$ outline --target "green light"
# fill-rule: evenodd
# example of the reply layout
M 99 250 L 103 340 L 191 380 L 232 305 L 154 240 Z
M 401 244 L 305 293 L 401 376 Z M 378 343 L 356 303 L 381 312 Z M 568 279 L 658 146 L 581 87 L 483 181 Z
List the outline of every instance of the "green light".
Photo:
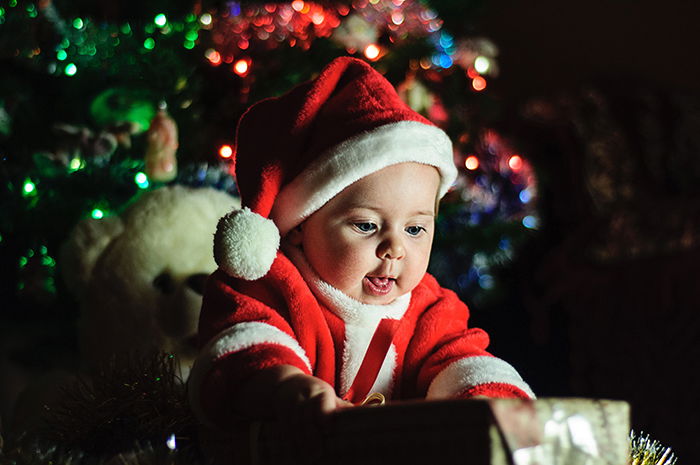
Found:
M 185 17 L 185 21 L 189 23 L 193 22 L 196 20 L 196 16 L 192 13 L 190 13 Z
M 71 159 L 69 163 L 69 169 L 72 173 L 73 172 L 85 167 L 85 161 L 77 157 L 72 159 Z
M 40 252 L 42 255 L 46 255 L 48 252 L 48 248 L 46 246 L 42 245 L 40 248 Z
M 4 8 L 0 7 L 0 17 L 4 16 L 5 15 L 5 11 Z
M 154 22 L 156 26 L 161 27 L 165 26 L 167 23 L 167 19 L 165 15 L 161 13 L 161 14 L 156 15 L 154 19 Z
M 144 42 L 143 46 L 148 50 L 152 50 L 155 46 L 155 40 L 152 38 L 147 38 Z
M 83 28 L 84 27 L 84 23 L 82 19 L 78 17 L 79 18 L 74 19 L 73 23 L 72 24 L 74 28 L 79 30 Z
M 77 72 L 77 66 L 73 63 L 69 63 L 66 67 L 64 71 L 64 73 L 68 76 L 72 76 L 76 74 Z
M 33 249 L 28 249 L 26 257 L 27 256 L 29 258 L 33 257 L 35 253 Z
M 197 40 L 198 36 L 198 35 L 197 31 L 191 30 L 185 34 L 185 38 L 189 41 L 193 41 Z
M 68 48 L 71 44 L 69 40 L 66 38 L 65 38 L 61 41 L 60 46 L 60 47 L 64 49 Z
M 138 172 L 135 176 L 135 178 L 134 179 L 139 188 L 144 189 L 148 188 L 150 183 L 146 174 L 142 172 Z
M 191 50 L 192 49 L 195 47 L 195 43 L 193 41 L 185 40 L 183 44 L 184 48 Z
M 24 267 L 26 266 L 28 262 L 28 258 L 23 256 L 19 258 L 19 265 L 20 267 Z
M 123 24 L 120 29 L 123 34 L 127 35 L 131 33 L 131 28 L 129 24 L 127 23 Z
M 97 208 L 94 208 L 91 213 L 91 217 L 94 219 L 101 219 L 104 217 L 104 213 L 101 209 Z
M 10 0 L 9 2 L 9 6 L 11 7 L 15 7 L 17 4 L 17 0 Z
M 57 59 L 60 61 L 62 61 L 66 59 L 67 58 L 67 54 L 65 50 L 60 50 L 58 51 L 57 52 Z
M 31 180 L 27 179 L 24 184 L 23 187 L 23 193 L 24 197 L 32 195 L 36 193 L 36 187 L 34 183 Z

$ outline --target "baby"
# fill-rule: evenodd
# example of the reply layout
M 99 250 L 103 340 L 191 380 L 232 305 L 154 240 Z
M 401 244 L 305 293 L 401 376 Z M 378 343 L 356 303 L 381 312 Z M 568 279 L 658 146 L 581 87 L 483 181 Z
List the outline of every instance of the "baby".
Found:
M 388 81 L 363 61 L 346 57 L 332 61 L 315 79 L 278 98 L 267 99 L 251 107 L 242 117 L 237 130 L 236 176 L 243 207 L 221 219 L 215 239 L 214 251 L 219 268 L 209 279 L 200 320 L 200 336 L 203 347 L 189 380 L 192 406 L 202 419 L 225 429 L 235 417 L 292 419 L 291 425 L 317 424 L 332 410 L 362 403 L 371 393 L 381 393 L 388 399 L 431 399 L 483 397 L 535 397 L 512 366 L 486 352 L 488 334 L 467 326 L 469 311 L 453 292 L 442 288 L 427 272 L 438 200 L 448 191 L 456 176 L 451 143 L 444 132 L 403 104 Z

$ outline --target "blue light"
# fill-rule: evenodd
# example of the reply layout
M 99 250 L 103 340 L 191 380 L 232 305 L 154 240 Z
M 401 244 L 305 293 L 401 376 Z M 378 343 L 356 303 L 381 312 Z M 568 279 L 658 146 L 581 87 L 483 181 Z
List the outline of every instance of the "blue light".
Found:
M 483 289 L 491 289 L 494 287 L 495 283 L 494 279 L 491 275 L 485 274 L 483 274 L 479 279 L 479 286 Z
M 522 224 L 527 228 L 532 229 L 536 229 L 538 226 L 539 221 L 536 217 L 529 215 L 525 217 L 524 217 L 522 221 Z
M 443 32 L 440 37 L 439 42 L 441 47 L 445 49 L 452 47 L 454 44 L 454 39 L 447 33 Z
M 440 56 L 440 66 L 444 68 L 449 68 L 453 65 L 453 61 L 449 55 L 445 54 L 444 54 Z
M 229 2 L 228 4 L 230 16 L 239 16 L 241 13 L 241 8 L 240 3 L 236 2 Z
M 519 194 L 519 198 L 522 203 L 528 203 L 532 199 L 532 195 L 529 189 L 523 189 Z

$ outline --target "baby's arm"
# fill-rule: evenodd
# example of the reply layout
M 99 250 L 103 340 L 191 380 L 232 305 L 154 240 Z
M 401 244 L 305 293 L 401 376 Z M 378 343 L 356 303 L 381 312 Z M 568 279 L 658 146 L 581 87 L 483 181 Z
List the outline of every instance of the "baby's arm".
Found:
M 306 374 L 297 367 L 289 365 L 280 365 L 260 371 L 243 385 L 234 402 L 238 410 L 254 418 L 273 418 L 278 420 L 286 433 L 299 459 L 303 461 L 311 462 L 320 455 L 324 422 L 327 414 L 340 407 L 352 405 L 337 397 L 331 385 L 316 377 Z
M 326 414 L 342 406 L 351 405 L 337 397 L 332 386 L 319 378 L 306 374 L 297 367 L 289 365 L 279 365 L 262 370 L 254 375 L 242 386 L 235 399 L 234 404 L 237 410 L 253 418 L 274 418 L 286 420 L 292 417 L 301 416 L 300 420 L 306 420 L 316 422 Z

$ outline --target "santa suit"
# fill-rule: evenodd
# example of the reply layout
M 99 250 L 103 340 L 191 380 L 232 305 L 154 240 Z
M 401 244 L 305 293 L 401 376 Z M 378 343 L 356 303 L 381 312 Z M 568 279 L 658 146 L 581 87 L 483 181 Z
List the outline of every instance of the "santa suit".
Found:
M 487 353 L 488 335 L 482 330 L 468 327 L 469 308 L 451 291 L 443 288 L 428 273 L 412 292 L 398 298 L 389 305 L 367 305 L 350 298 L 321 280 L 301 257 L 292 253 L 294 265 L 283 252 L 279 252 L 270 270 L 263 278 L 253 281 L 232 278 L 220 270 L 210 276 L 200 319 L 199 337 L 204 346 L 190 376 L 191 396 L 195 410 L 205 417 L 215 421 L 231 414 L 231 397 L 239 386 L 256 371 L 278 365 L 292 365 L 327 382 L 334 387 L 338 395 L 356 403 L 362 401 L 366 392 L 381 392 L 388 399 L 433 399 L 477 396 L 534 398 L 534 394 L 511 365 Z M 387 350 L 368 351 L 378 326 L 394 328 Z M 359 369 L 374 356 L 376 369 Z

